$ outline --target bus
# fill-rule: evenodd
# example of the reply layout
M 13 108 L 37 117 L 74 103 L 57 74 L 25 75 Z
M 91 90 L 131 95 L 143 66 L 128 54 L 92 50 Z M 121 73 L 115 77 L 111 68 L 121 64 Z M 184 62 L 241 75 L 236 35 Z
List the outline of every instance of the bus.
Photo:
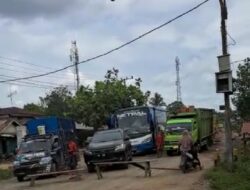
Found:
M 159 127 L 163 128 L 166 123 L 167 118 L 166 109 L 157 107 L 141 106 L 139 107 L 131 107 L 117 110 L 112 116 L 110 120 L 109 128 L 120 128 L 124 130 L 130 139 L 132 146 L 132 150 L 134 154 L 140 154 L 155 151 L 155 137 Z

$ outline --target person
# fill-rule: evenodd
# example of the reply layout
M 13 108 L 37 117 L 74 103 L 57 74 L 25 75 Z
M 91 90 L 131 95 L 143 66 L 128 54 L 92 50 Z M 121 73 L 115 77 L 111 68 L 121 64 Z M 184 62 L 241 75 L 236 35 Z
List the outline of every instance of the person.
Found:
M 192 138 L 190 136 L 188 131 L 186 130 L 184 130 L 182 134 L 182 137 L 180 141 L 179 142 L 180 151 L 182 156 L 181 157 L 181 161 L 180 166 L 181 168 L 184 164 L 185 162 L 185 156 L 183 156 L 183 153 L 190 152 L 191 152 L 193 144 Z
M 159 127 L 158 126 L 158 131 L 156 137 L 156 143 L 157 153 L 157 157 L 161 157 L 163 154 L 164 144 L 164 140 L 165 136 L 163 130 Z
M 69 163 L 69 168 L 72 170 L 76 169 L 77 165 L 77 146 L 74 140 L 72 139 L 71 138 L 68 142 L 68 147 Z
M 202 166 L 201 168 L 201 163 L 198 157 L 198 150 L 199 152 L 198 148 L 198 144 L 196 143 L 194 143 L 193 147 L 192 145 L 191 153 L 193 157 L 193 160 L 197 162 L 201 170 Z

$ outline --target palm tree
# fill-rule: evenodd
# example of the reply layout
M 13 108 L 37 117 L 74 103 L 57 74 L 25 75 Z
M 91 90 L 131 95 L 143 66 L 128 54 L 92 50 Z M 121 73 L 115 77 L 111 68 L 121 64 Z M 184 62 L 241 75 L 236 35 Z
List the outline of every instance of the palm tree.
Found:
M 156 92 L 153 97 L 150 98 L 149 104 L 153 106 L 166 106 L 166 104 L 163 99 L 163 98 L 160 94 Z

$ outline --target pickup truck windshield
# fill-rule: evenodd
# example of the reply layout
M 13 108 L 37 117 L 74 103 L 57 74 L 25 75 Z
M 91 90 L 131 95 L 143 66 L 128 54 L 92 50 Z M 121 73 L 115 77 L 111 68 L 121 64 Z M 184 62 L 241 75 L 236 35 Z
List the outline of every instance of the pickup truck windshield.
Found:
M 34 152 L 49 151 L 51 149 L 51 145 L 49 141 L 47 140 L 31 140 L 29 141 L 28 141 L 21 143 L 19 151 L 21 152 L 19 153 L 30 153 Z
M 167 124 L 166 129 L 166 133 L 172 135 L 181 135 L 184 130 L 188 130 L 190 132 L 192 129 L 192 123 L 176 123 L 174 124 Z
M 94 135 L 92 140 L 90 141 L 95 143 L 104 142 L 113 141 L 120 140 L 122 139 L 122 135 L 121 133 L 116 131 L 117 132 L 99 132 Z

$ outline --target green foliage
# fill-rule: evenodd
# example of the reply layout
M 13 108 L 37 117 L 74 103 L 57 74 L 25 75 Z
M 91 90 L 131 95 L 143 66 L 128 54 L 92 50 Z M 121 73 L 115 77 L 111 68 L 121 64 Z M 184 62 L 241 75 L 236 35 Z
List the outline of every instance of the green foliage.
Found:
M 150 96 L 150 92 L 148 90 L 145 94 L 140 88 L 142 82 L 140 78 L 136 79 L 134 84 L 126 85 L 126 80 L 129 78 L 119 78 L 119 70 L 113 68 L 112 70 L 108 70 L 104 81 L 97 81 L 92 89 L 88 86 L 81 86 L 74 96 L 71 93 L 67 88 L 62 86 L 55 89 L 49 93 L 44 97 L 40 97 L 40 105 L 33 104 L 29 104 L 25 105 L 25 109 L 36 110 L 41 110 L 47 115 L 52 115 L 64 117 L 70 117 L 77 121 L 86 125 L 94 127 L 96 129 L 101 126 L 105 125 L 107 117 L 117 109 L 135 106 L 139 106 L 146 105 Z
M 72 94 L 71 93 L 67 88 L 67 87 L 62 86 L 56 88 L 49 93 L 43 98 L 44 97 L 40 97 L 40 100 L 42 108 L 43 109 L 45 110 L 45 114 L 49 115 L 65 117 L 69 115 L 70 113 L 70 102 L 72 98 Z
M 149 103 L 151 104 L 149 105 L 156 106 L 166 106 L 166 104 L 163 99 L 163 98 L 159 93 L 155 93 L 153 97 L 151 97 Z
M 150 92 L 143 93 L 140 89 L 141 80 L 137 78 L 135 85 L 126 86 L 126 79 L 120 78 L 118 77 L 119 71 L 115 69 L 111 69 L 113 70 L 108 70 L 104 81 L 96 81 L 94 88 L 92 89 L 88 87 L 81 86 L 80 90 L 76 94 L 73 98 L 71 102 L 73 112 L 71 116 L 78 121 L 97 128 L 105 124 L 106 122 L 106 118 L 117 109 L 128 107 L 145 105 L 147 103 Z
M 183 103 L 178 101 L 175 101 L 171 103 L 167 106 L 167 110 L 168 114 L 176 114 L 180 108 L 184 106 L 184 104 Z
M 5 169 L 0 169 L 0 180 L 4 180 L 8 179 L 12 177 L 12 173 L 11 170 Z
M 240 117 L 244 120 L 250 120 L 250 60 L 248 59 L 246 59 L 244 64 L 240 64 L 238 67 L 237 73 L 237 77 L 234 82 L 234 88 L 235 90 L 234 95 L 233 102 L 237 109 L 237 111 Z
M 223 165 L 220 166 L 216 168 L 211 169 L 207 174 L 206 176 L 209 180 L 211 188 L 217 190 L 226 190 L 224 189 L 231 190 L 246 190 L 250 189 L 250 156 L 246 156 L 241 158 L 235 164 L 233 172 L 228 172 Z
M 35 103 L 30 103 L 25 105 L 24 106 L 24 110 L 31 112 L 43 114 L 44 112 L 44 110 L 42 106 L 41 105 L 33 104 Z

